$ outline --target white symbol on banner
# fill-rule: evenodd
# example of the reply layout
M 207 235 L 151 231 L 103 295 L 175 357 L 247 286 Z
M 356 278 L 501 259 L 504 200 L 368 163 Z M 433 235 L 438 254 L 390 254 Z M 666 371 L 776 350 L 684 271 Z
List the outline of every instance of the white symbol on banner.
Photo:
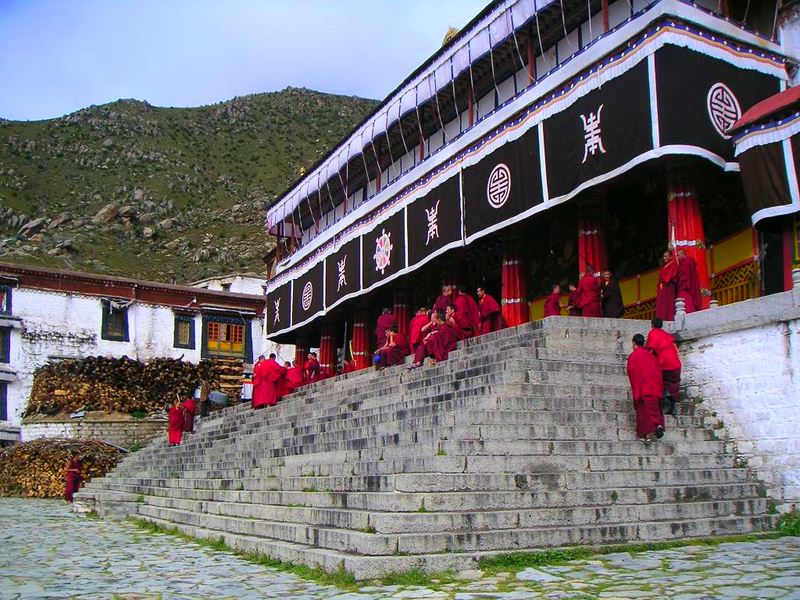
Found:
M 337 261 L 338 274 L 337 291 L 340 291 L 341 287 L 347 285 L 346 276 L 346 261 L 347 255 L 345 255 L 341 261 Z
M 313 286 L 310 281 L 305 284 L 302 293 L 301 302 L 303 310 L 307 311 L 310 307 L 312 303 L 313 297 Z
M 509 169 L 505 164 L 501 163 L 494 167 L 489 176 L 487 184 L 487 199 L 489 203 L 493 208 L 497 209 L 503 206 L 510 196 L 511 186 L 511 174 Z
M 707 97 L 707 108 L 710 119 L 715 129 L 725 139 L 732 137 L 726 134 L 741 117 L 741 109 L 737 99 L 731 90 L 724 83 L 717 83 L 710 88 Z
M 376 240 L 376 249 L 373 257 L 376 265 L 376 271 L 380 271 L 382 275 L 383 275 L 386 268 L 390 265 L 393 246 L 391 242 L 391 233 L 386 233 L 384 228 L 381 235 Z
M 585 163 L 590 153 L 593 157 L 598 150 L 602 153 L 606 153 L 601 136 L 601 113 L 604 105 L 600 105 L 596 113 L 590 113 L 588 118 L 584 115 L 580 115 L 584 129 L 585 144 L 584 153 L 582 164 Z
M 440 201 L 438 199 L 436 203 L 431 209 L 425 209 L 427 217 L 428 225 L 426 244 L 426 247 L 429 242 L 435 238 L 439 239 L 438 216 L 438 212 Z
M 279 298 L 274 301 L 274 316 L 273 325 L 274 325 L 280 322 L 280 306 L 281 298 Z

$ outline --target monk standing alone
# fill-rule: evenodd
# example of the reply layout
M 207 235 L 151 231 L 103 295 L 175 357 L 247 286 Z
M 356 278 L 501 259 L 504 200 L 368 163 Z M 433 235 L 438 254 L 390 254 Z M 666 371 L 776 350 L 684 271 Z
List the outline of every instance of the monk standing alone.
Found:
M 593 267 L 587 266 L 585 272 L 578 285 L 577 292 L 578 305 L 581 310 L 582 317 L 603 317 L 600 282 L 594 275 Z
M 544 318 L 552 316 L 560 316 L 561 312 L 560 296 L 561 290 L 559 285 L 554 285 L 551 292 L 546 299 L 544 309 Z
M 177 397 L 175 403 L 169 407 L 168 414 L 168 446 L 175 446 L 180 445 L 183 431 L 184 417 L 183 410 L 180 399 Z
M 657 289 L 655 316 L 665 321 L 673 321 L 675 313 L 675 300 L 677 296 L 677 265 L 674 260 L 671 252 L 668 250 L 663 253 L 663 261 L 659 273 L 659 281 Z
M 501 307 L 493 297 L 487 293 L 484 287 L 477 287 L 477 293 L 479 300 L 479 311 L 481 323 L 481 335 L 501 330 L 506 328 L 507 324 L 502 314 Z
M 657 439 L 663 437 L 665 429 L 664 419 L 660 406 L 663 393 L 662 372 L 657 359 L 645 346 L 645 337 L 641 334 L 636 334 L 633 338 L 633 351 L 629 356 L 627 362 L 627 370 L 632 390 L 633 400 L 636 416 L 636 428 L 637 436 L 646 446 L 651 443 L 653 434 Z
M 697 265 L 694 259 L 686 255 L 686 251 L 682 248 L 677 251 L 678 264 L 676 277 L 677 289 L 677 296 L 684 299 L 685 305 L 685 312 L 688 314 L 702 309 L 702 297 L 697 268 Z
M 67 462 L 65 468 L 65 475 L 66 479 L 65 490 L 65 499 L 68 503 L 73 501 L 73 494 L 79 490 L 81 479 L 81 462 L 77 453 L 75 451 Z

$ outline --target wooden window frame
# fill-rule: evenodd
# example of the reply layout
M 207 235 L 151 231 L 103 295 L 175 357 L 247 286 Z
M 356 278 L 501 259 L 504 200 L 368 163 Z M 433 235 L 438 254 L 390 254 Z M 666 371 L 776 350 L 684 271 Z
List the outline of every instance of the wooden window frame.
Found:
M 0 327 L 0 363 L 10 363 L 10 359 L 12 328 L 10 327 Z
M 240 357 L 247 363 L 252 363 L 253 359 L 252 332 L 252 317 L 238 317 L 212 315 L 203 315 L 202 325 L 201 358 L 224 357 L 232 357 L 236 358 Z M 216 323 L 218 326 L 235 325 L 242 327 L 242 352 L 238 353 L 219 351 L 215 351 L 209 348 L 209 326 Z
M 8 382 L 4 381 L 0 381 L 0 421 L 9 421 L 8 400 Z
M 3 295 L 3 299 L 0 303 L 0 314 L 5 315 L 12 315 L 12 286 L 8 285 L 0 285 L 0 291 Z
M 122 309 L 116 309 L 112 312 L 123 312 L 123 321 L 122 325 L 123 333 L 119 334 L 109 332 L 110 322 L 112 314 L 110 302 L 104 300 L 102 306 L 102 314 L 101 337 L 104 340 L 125 342 L 129 342 L 129 323 L 128 316 L 129 306 Z
M 192 315 L 176 314 L 174 321 L 174 341 L 173 345 L 175 348 L 190 349 L 195 349 L 196 345 L 196 337 L 195 332 L 196 328 L 195 319 Z M 190 328 L 189 331 L 189 341 L 185 344 L 180 343 L 179 338 L 179 323 L 188 323 Z

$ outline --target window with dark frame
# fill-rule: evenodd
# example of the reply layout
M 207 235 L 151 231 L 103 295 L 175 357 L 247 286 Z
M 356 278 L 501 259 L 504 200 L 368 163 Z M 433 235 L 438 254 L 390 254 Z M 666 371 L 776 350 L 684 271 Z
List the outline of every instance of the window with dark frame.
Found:
M 214 354 L 226 354 L 230 355 L 241 356 L 245 354 L 244 341 L 244 325 L 224 322 L 209 321 L 207 324 L 207 349 Z
M 7 285 L 0 285 L 0 314 L 10 315 L 12 312 L 12 287 Z
M 128 307 L 111 301 L 103 301 L 102 329 L 101 334 L 102 339 L 112 341 L 129 341 L 128 330 Z
M 8 412 L 7 389 L 7 382 L 3 381 L 0 381 L 0 421 L 8 421 Z
M 195 321 L 193 316 L 189 315 L 183 315 L 177 314 L 175 318 L 174 347 L 178 348 L 195 349 Z
M 0 363 L 10 363 L 10 351 L 11 331 L 11 327 L 0 327 Z

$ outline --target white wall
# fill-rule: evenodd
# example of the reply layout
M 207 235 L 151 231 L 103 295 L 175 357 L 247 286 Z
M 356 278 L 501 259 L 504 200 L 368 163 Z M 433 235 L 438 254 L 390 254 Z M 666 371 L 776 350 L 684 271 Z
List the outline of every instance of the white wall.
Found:
M 243 274 L 233 274 L 231 275 L 205 279 L 191 285 L 195 287 L 217 291 L 224 291 L 223 284 L 230 284 L 228 292 L 263 296 L 266 283 L 266 278 Z
M 701 402 L 699 409 L 714 413 L 724 424 L 724 431 L 736 444 L 737 450 L 767 485 L 770 495 L 778 501 L 800 504 L 800 288 L 793 303 L 792 291 L 687 315 L 685 327 L 676 334 L 684 340 L 679 347 L 683 364 L 682 382 L 689 397 Z
M 8 381 L 8 421 L 14 425 L 19 425 L 29 396 L 35 369 L 45 364 L 52 358 L 81 358 L 91 355 L 124 356 L 144 361 L 158 357 L 182 357 L 187 361 L 195 363 L 201 359 L 202 331 L 202 314 L 195 315 L 195 350 L 173 347 L 175 314 L 170 307 L 139 303 L 132 304 L 128 310 L 128 343 L 101 339 L 102 311 L 102 298 L 74 294 L 19 288 L 12 291 L 12 316 L 0 318 L 2 325 L 12 327 L 9 363 L 0 363 L 0 377 Z M 266 351 L 266 342 L 262 319 L 252 319 L 251 330 L 254 358 Z

